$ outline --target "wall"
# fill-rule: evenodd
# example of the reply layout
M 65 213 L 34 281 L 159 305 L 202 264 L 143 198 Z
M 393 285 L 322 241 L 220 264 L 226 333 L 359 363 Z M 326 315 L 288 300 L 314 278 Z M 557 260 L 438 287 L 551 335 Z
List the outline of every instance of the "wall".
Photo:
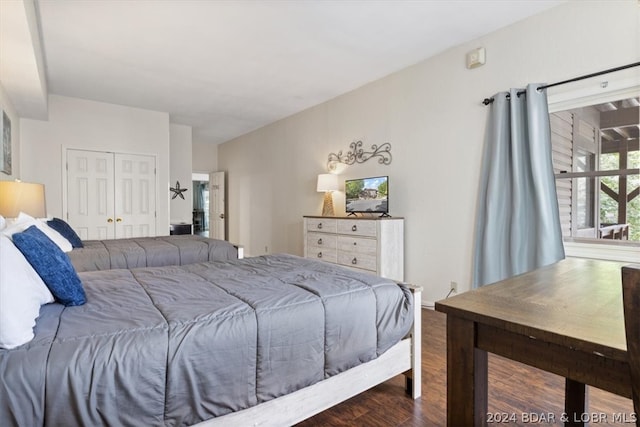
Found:
M 12 180 L 21 178 L 20 160 L 21 132 L 20 134 L 19 118 L 14 108 L 1 83 L 0 82 L 0 111 L 4 111 L 7 115 L 11 123 L 11 134 L 12 142 L 11 146 L 12 168 L 11 175 L 0 171 L 0 180 Z M 2 143 L 0 139 L 0 151 L 2 148 Z
M 192 204 L 193 190 L 191 174 L 192 168 L 192 129 L 190 126 L 170 124 L 170 183 L 173 188 L 178 180 L 181 187 L 189 189 L 183 193 L 185 199 L 178 197 L 174 198 L 170 198 L 170 223 L 192 223 Z
M 47 119 L 47 81 L 45 73 L 45 61 L 40 37 L 38 13 L 34 0 L 0 1 L 0 79 L 8 96 L 12 100 L 13 106 L 20 117 L 26 117 L 43 120 Z
M 204 143 L 194 141 L 192 145 L 192 166 L 193 172 L 202 173 L 207 173 L 219 170 L 218 169 L 218 163 L 217 159 L 218 153 L 218 144 Z
M 639 7 L 636 1 L 611 1 L 569 2 L 536 16 L 460 46 L 349 93 L 221 145 L 218 150 L 218 167 L 228 172 L 229 240 L 242 244 L 250 256 L 274 251 L 302 255 L 302 215 L 321 213 L 322 195 L 314 191 L 317 174 L 324 173 L 329 152 L 347 151 L 349 142 L 361 139 L 367 149 L 373 144 L 391 143 L 393 160 L 390 166 L 382 166 L 373 161 L 349 167 L 342 173 L 341 178 L 389 175 L 390 208 L 392 215 L 405 217 L 405 281 L 424 286 L 423 303 L 431 303 L 446 296 L 452 280 L 458 281 L 460 292 L 470 289 L 476 198 L 487 108 L 481 104 L 482 99 L 500 91 L 534 82 L 553 82 L 637 61 L 640 54 Z M 466 52 L 480 46 L 487 48 L 487 65 L 469 71 L 464 65 Z M 344 193 L 337 193 L 336 212 L 344 212 Z M 615 23 L 615 29 L 605 30 L 602 23 Z
M 157 179 L 157 231 L 160 235 L 169 233 L 169 213 L 170 129 L 168 113 L 152 111 L 55 95 L 49 97 L 49 121 L 44 121 L 20 118 L 21 134 L 21 178 L 25 181 L 45 183 L 47 210 L 48 216 L 63 216 L 63 191 L 62 187 L 63 165 L 63 148 L 72 148 L 140 154 L 156 155 Z

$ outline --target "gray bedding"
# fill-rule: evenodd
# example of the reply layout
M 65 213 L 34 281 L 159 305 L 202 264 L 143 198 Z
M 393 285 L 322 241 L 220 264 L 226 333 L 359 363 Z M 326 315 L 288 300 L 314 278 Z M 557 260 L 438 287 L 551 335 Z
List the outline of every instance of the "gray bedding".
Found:
M 404 337 L 411 328 L 413 300 L 409 290 L 388 280 L 352 271 L 335 265 L 288 255 L 270 255 L 246 259 L 164 267 L 86 272 L 79 274 L 87 295 L 87 304 L 73 308 L 51 303 L 43 307 L 36 326 L 36 338 L 26 345 L 10 350 L 0 350 L 0 426 L 67 426 L 86 425 L 135 426 L 188 425 L 243 409 L 294 391 L 375 358 Z
M 79 272 L 100 270 L 178 265 L 183 265 L 201 262 L 238 259 L 238 253 L 237 248 L 227 241 L 212 239 L 194 235 L 173 235 L 168 236 L 105 240 L 95 240 L 83 241 L 84 248 L 75 248 L 68 254 L 75 269 Z

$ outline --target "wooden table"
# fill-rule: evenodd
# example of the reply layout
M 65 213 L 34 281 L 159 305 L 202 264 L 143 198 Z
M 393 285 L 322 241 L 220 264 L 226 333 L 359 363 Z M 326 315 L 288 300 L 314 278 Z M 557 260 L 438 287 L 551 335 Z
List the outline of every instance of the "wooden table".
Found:
M 584 425 L 585 405 L 585 383 L 631 399 L 630 369 L 627 361 L 621 286 L 621 268 L 625 263 L 574 258 L 567 258 L 561 262 L 518 276 L 437 302 L 436 310 L 447 313 L 447 422 L 449 426 L 487 425 L 487 351 L 566 377 L 565 399 L 566 425 Z

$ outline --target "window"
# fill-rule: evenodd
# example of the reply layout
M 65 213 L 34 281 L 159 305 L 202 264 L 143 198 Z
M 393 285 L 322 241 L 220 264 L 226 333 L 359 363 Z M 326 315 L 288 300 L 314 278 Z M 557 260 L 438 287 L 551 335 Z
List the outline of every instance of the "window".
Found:
M 635 96 L 551 113 L 551 123 L 554 170 L 563 231 L 564 241 L 605 241 L 613 244 L 640 243 L 640 146 L 640 98 Z

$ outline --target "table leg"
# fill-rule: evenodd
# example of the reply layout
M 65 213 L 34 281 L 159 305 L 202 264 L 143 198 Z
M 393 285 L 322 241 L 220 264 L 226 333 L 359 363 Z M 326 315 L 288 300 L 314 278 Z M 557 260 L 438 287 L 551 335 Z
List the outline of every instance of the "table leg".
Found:
M 474 322 L 448 315 L 447 320 L 447 423 L 449 427 L 460 426 L 485 426 L 487 422 L 487 371 L 488 365 L 486 351 L 475 349 L 476 326 Z
M 568 419 L 564 426 L 579 427 L 583 427 L 585 423 L 582 416 L 586 413 L 585 396 L 586 398 L 586 389 L 585 384 L 566 378 L 565 383 L 565 412 Z

